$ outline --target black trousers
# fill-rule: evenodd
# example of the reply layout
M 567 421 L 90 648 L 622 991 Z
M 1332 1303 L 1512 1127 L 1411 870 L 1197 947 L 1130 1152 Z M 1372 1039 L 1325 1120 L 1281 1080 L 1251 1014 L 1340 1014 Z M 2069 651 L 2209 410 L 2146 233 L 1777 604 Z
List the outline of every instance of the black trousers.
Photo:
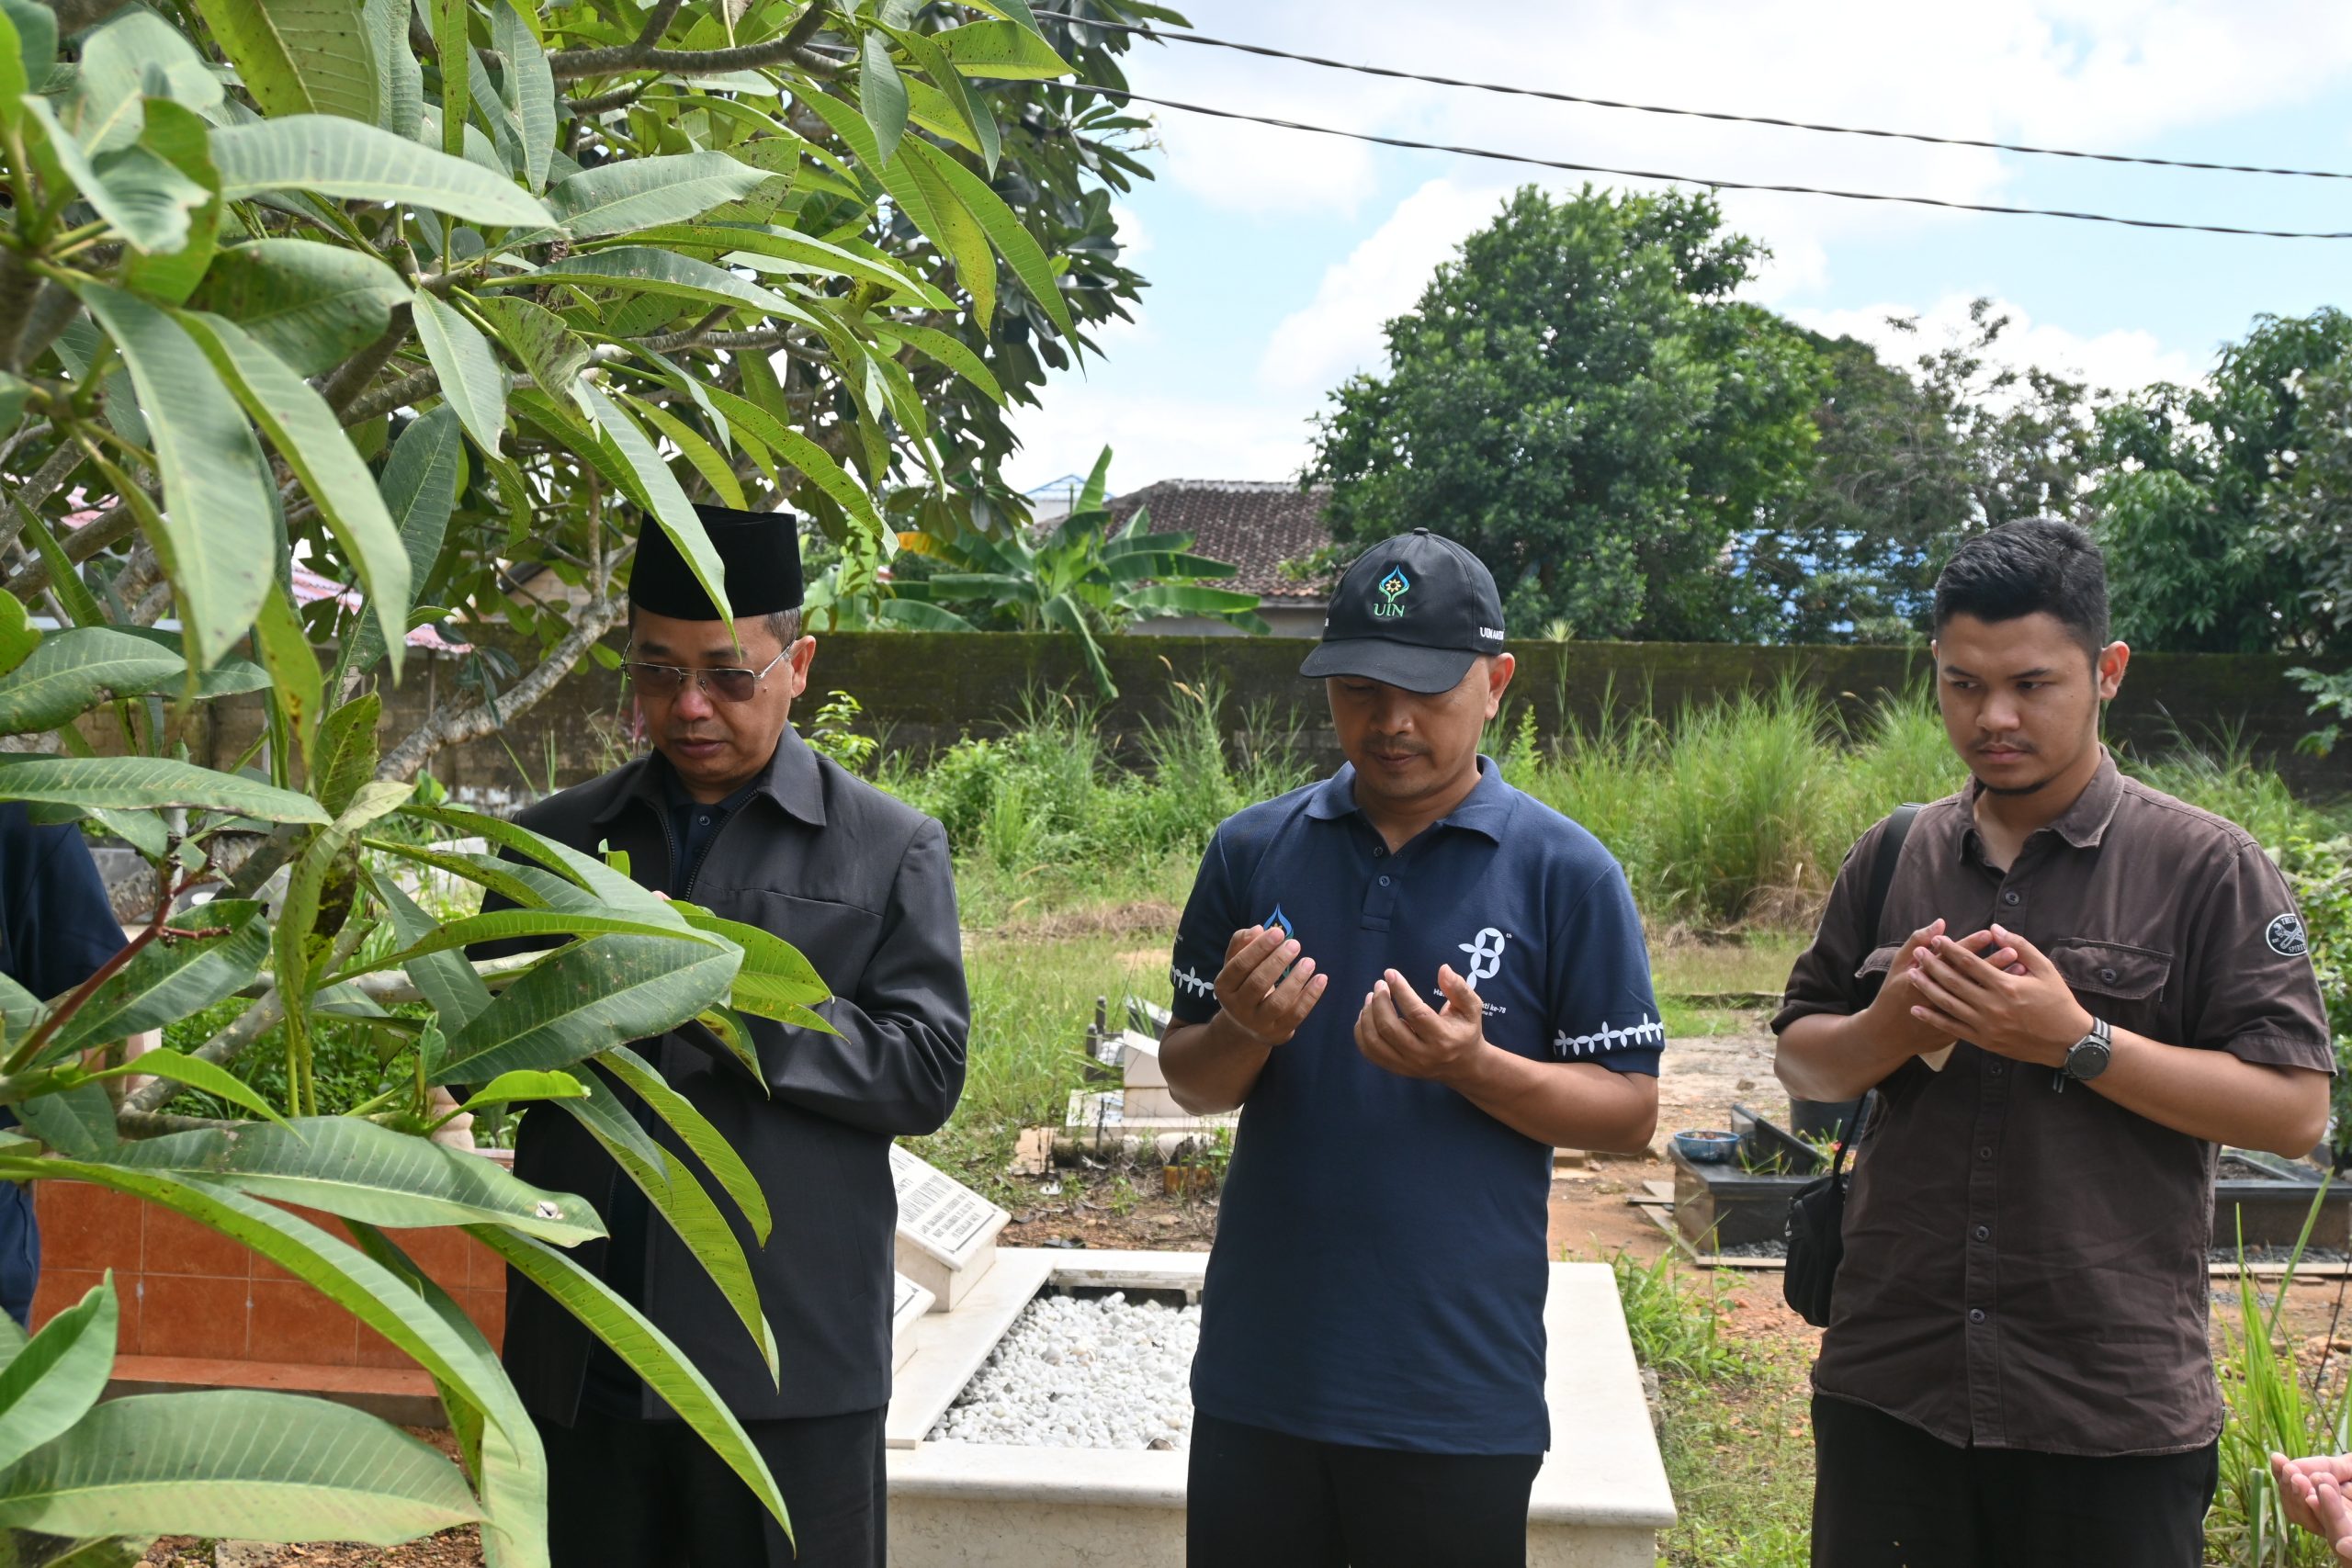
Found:
M 885 1568 L 887 1507 L 883 1411 L 743 1424 L 778 1485 L 792 1520 L 798 1552 L 741 1480 L 683 1422 L 628 1419 L 584 1409 L 572 1427 L 537 1423 L 548 1458 L 550 1558 L 559 1568 Z
M 2021 1450 L 1957 1448 L 1869 1406 L 1817 1395 L 1812 1402 L 1816 1456 L 1812 1553 L 1814 1568 L 2198 1568 L 2203 1562 L 2203 1523 L 2219 1479 L 2216 1445 L 2173 1455 L 2092 1458 Z
M 1188 1463 L 1187 1562 L 1194 1568 L 1525 1568 L 1528 1499 L 1542 1455 L 1473 1456 L 1418 1453 L 1325 1443 L 1198 1415 Z

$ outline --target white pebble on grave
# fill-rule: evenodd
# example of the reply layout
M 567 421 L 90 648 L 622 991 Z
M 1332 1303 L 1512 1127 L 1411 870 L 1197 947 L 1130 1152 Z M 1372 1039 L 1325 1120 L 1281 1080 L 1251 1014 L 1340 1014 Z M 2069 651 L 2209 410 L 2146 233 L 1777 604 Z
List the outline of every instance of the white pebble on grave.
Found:
M 1199 1334 L 1199 1308 L 1131 1303 L 1119 1292 L 1100 1299 L 1043 1296 L 1027 1306 L 926 1440 L 1000 1445 L 1140 1450 L 1187 1447 L 1193 1420 L 1188 1375 Z

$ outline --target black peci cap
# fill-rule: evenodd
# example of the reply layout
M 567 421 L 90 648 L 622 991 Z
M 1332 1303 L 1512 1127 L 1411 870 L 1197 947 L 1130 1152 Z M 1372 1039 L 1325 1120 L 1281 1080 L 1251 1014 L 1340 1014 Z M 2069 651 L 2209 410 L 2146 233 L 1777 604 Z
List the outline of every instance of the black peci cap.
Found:
M 1372 547 L 1349 568 L 1333 593 L 1321 642 L 1299 668 L 1306 677 L 1351 676 L 1376 681 L 1424 694 L 1448 691 L 1459 684 L 1477 658 L 1503 651 L 1504 629 L 1499 592 L 1489 570 L 1471 551 L 1453 541 L 1419 528 Z
M 733 616 L 759 616 L 800 606 L 805 593 L 797 520 L 791 513 L 751 512 L 698 503 L 695 507 L 724 570 L 723 585 Z M 685 620 L 719 620 L 718 612 L 666 531 L 649 516 L 643 522 L 628 590 L 631 604 L 652 614 Z

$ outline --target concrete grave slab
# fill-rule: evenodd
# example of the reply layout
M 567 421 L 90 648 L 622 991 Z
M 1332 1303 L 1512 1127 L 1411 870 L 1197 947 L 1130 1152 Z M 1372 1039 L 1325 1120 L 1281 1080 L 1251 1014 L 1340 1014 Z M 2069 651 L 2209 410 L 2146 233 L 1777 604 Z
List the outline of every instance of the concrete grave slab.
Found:
M 990 1297 L 988 1314 L 933 1315 L 917 1326 L 923 1338 L 890 1406 L 888 1465 L 893 1568 L 1017 1568 L 1117 1562 L 1130 1568 L 1182 1568 L 1187 1456 L 1181 1452 L 1030 1448 L 920 1441 L 1034 1292 L 1050 1285 L 1197 1290 L 1206 1264 L 1204 1254 L 1102 1251 L 1072 1254 L 1007 1247 L 981 1292 Z M 1600 1264 L 1553 1264 L 1544 1315 L 1549 1347 L 1545 1389 L 1554 1442 L 1530 1496 L 1530 1568 L 1654 1568 L 1657 1535 L 1676 1515 L 1610 1268 Z

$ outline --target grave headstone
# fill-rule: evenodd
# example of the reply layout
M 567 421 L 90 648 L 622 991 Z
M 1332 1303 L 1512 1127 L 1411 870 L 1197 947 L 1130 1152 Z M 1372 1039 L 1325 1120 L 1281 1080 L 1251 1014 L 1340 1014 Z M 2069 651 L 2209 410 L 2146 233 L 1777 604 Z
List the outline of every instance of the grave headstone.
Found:
M 1123 1075 L 1122 1113 L 1125 1119 L 1182 1117 L 1187 1114 L 1170 1093 L 1159 1062 L 1159 1041 L 1155 1037 L 1131 1030 L 1114 1037 L 1120 1048 Z
M 934 1297 L 930 1311 L 948 1312 L 993 1264 L 996 1236 L 1010 1218 L 1006 1212 L 896 1144 L 890 1153 L 899 1208 L 896 1250 L 897 1269 Z
M 910 1331 L 914 1324 L 929 1312 L 934 1300 L 933 1293 L 899 1272 L 894 1275 L 894 1303 L 892 1314 L 894 1371 L 903 1366 L 917 1348 Z

